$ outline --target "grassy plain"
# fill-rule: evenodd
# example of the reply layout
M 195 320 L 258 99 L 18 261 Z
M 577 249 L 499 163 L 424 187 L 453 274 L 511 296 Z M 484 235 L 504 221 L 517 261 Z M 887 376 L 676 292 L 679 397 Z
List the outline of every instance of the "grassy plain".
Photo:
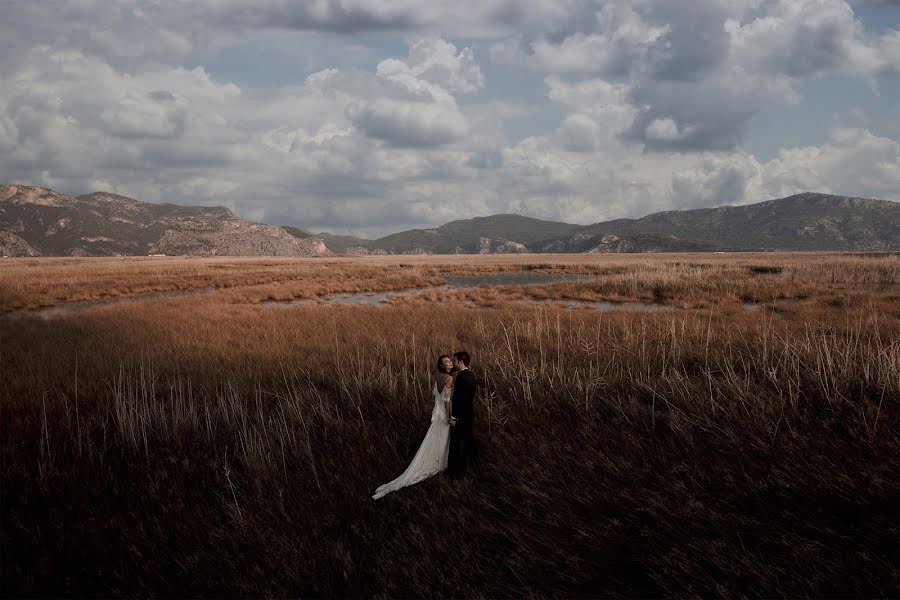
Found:
M 695 254 L 616 256 L 561 255 L 286 259 L 248 258 L 5 259 L 0 264 L 0 492 L 2 499 L 3 594 L 437 596 L 719 595 L 724 596 L 897 596 L 900 465 L 900 254 Z M 468 478 L 455 484 L 439 476 L 373 503 L 371 493 L 406 467 L 427 427 L 431 369 L 437 354 L 463 348 L 472 353 L 479 382 L 478 417 L 479 460 Z M 503 271 L 584 274 L 589 280 L 544 286 L 455 289 L 441 287 L 445 276 Z M 323 304 L 278 305 L 279 301 L 406 289 L 422 290 L 375 306 Z M 659 304 L 671 310 L 644 313 L 564 307 L 569 300 Z M 162 292 L 196 292 L 89 306 L 73 313 L 41 313 L 41 307 Z

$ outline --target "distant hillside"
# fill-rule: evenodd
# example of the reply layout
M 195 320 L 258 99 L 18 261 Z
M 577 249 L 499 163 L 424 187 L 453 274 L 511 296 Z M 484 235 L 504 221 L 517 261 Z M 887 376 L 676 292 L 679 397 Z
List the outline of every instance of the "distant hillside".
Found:
M 369 254 L 375 249 L 374 241 L 347 235 L 336 235 L 322 232 L 315 235 L 321 238 L 330 251 L 339 254 Z
M 353 245 L 358 248 L 366 248 L 371 252 L 395 254 L 519 253 L 530 252 L 536 243 L 544 240 L 566 236 L 578 230 L 580 226 L 563 223 L 548 221 L 512 214 L 501 214 L 492 216 L 453 221 L 434 229 L 415 229 L 392 234 L 373 241 L 353 238 Z M 329 246 L 334 252 L 340 252 L 336 246 Z M 326 243 L 332 238 L 324 236 Z
M 900 203 L 896 202 L 811 193 L 748 205 L 655 213 L 639 219 L 621 219 L 584 226 L 546 221 L 513 215 L 502 215 L 451 222 L 439 228 L 410 230 L 372 240 L 320 234 L 333 252 L 342 253 L 351 245 L 356 253 L 414 254 L 418 253 L 539 252 L 575 253 L 748 251 L 784 250 L 789 251 L 839 250 L 852 251 L 879 250 L 900 250 Z
M 655 213 L 637 220 L 623 219 L 582 227 L 572 236 L 549 241 L 536 250 L 555 252 L 740 251 L 788 250 L 797 251 L 838 250 L 900 250 L 900 203 L 895 202 L 810 193 L 805 193 L 786 198 L 747 205 Z
M 77 197 L 69 196 L 44 188 L 3 184 L 0 188 L 0 254 L 18 256 L 56 255 L 77 256 L 107 256 L 156 254 L 179 255 L 281 255 L 295 256 L 320 254 L 327 251 L 320 239 L 312 237 L 301 239 L 277 227 L 249 222 L 237 217 L 225 207 L 192 207 L 169 204 L 146 203 L 122 196 L 100 192 Z
M 434 229 L 416 229 L 404 231 L 373 240 L 364 239 L 353 236 L 337 235 L 323 232 L 317 234 L 331 251 L 338 254 L 426 254 L 517 253 L 533 251 L 528 247 L 542 240 L 567 235 L 579 229 L 577 225 L 548 221 L 512 214 L 504 214 L 453 221 Z
M 199 207 L 147 203 L 103 192 L 73 198 L 45 188 L 2 184 L 0 188 L 0 254 L 14 256 L 66 255 L 89 256 L 154 254 L 195 255 L 268 255 L 297 256 L 327 254 L 455 254 L 540 252 L 585 253 L 710 251 L 825 250 L 848 251 L 900 250 L 900 203 L 896 202 L 810 193 L 748 205 L 655 213 L 639 219 L 622 219 L 582 226 L 508 214 L 454 221 L 433 229 L 412 229 L 373 240 L 310 231 L 290 226 L 277 227 L 245 221 L 223 207 Z

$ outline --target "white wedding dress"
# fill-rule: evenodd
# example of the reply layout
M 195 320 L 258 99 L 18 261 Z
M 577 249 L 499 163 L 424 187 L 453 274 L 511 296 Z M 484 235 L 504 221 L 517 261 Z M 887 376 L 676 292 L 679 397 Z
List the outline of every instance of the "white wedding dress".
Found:
M 373 495 L 373 499 L 378 499 L 389 493 L 404 487 L 418 483 L 446 469 L 448 464 L 449 444 L 449 435 L 450 431 L 448 415 L 445 406 L 445 397 L 449 399 L 449 388 L 442 394 L 435 383 L 433 390 L 434 406 L 431 418 L 431 424 L 422 442 L 410 464 L 404 472 L 394 480 L 379 487 Z

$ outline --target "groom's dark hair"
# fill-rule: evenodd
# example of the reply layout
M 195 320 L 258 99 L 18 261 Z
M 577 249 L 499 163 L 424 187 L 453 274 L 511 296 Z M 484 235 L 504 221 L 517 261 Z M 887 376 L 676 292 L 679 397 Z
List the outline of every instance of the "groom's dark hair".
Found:
M 467 368 L 470 364 L 470 357 L 469 352 L 461 351 L 454 353 L 454 358 L 458 361 L 462 361 Z

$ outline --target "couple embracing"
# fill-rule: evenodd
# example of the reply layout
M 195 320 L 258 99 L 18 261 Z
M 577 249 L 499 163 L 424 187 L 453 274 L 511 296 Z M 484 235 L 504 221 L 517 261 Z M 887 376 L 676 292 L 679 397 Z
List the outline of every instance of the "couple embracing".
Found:
M 408 467 L 399 477 L 379 487 L 372 498 L 377 499 L 391 492 L 419 482 L 445 470 L 452 479 L 463 475 L 473 448 L 473 405 L 476 389 L 476 378 L 469 368 L 471 360 L 468 352 L 456 352 L 453 356 L 443 355 L 438 358 L 436 379 L 432 392 L 434 403 L 430 426 L 420 446 Z

